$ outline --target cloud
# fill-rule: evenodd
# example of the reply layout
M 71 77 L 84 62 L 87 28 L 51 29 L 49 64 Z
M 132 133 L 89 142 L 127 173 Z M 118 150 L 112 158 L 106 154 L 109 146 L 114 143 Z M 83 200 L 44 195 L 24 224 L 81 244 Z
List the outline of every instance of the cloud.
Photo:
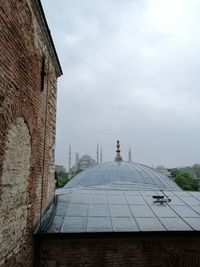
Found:
M 104 150 L 104 160 L 112 160 L 114 156 L 114 150 L 115 140 L 119 138 L 124 146 L 124 154 L 128 150 L 129 144 L 135 151 L 135 160 L 144 162 L 148 164 L 174 166 L 191 164 L 199 161 L 199 138 L 200 126 L 199 122 L 200 110 L 200 92 L 199 88 L 200 80 L 199 71 L 200 57 L 199 50 L 200 40 L 199 17 L 200 3 L 196 0 L 189 1 L 174 0 L 152 1 L 148 0 L 136 1 L 108 0 L 96 1 L 86 0 L 62 1 L 56 2 L 44 0 L 42 1 L 63 68 L 64 74 L 58 84 L 58 104 L 56 158 L 58 163 L 66 164 L 68 146 L 71 142 L 74 153 L 78 151 L 82 154 L 87 153 L 95 157 L 96 142 L 102 143 Z M 183 151 L 186 146 L 187 151 Z

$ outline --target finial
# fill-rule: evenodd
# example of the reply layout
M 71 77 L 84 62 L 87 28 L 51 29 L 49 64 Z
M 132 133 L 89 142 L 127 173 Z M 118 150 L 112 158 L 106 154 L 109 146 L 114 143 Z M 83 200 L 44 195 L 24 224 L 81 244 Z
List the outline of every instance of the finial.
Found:
M 117 144 L 116 148 L 117 146 L 116 153 L 115 161 L 122 161 L 123 160 L 120 154 L 120 147 L 119 140 L 117 140 Z

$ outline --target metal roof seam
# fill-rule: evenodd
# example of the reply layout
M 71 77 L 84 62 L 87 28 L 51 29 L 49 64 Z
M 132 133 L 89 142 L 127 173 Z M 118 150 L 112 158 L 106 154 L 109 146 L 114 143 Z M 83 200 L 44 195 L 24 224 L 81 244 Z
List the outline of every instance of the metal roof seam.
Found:
M 166 231 L 167 231 L 167 228 L 165 226 L 160 220 L 151 207 L 141 193 L 141 197 L 142 197 L 149 208 L 159 221 Z

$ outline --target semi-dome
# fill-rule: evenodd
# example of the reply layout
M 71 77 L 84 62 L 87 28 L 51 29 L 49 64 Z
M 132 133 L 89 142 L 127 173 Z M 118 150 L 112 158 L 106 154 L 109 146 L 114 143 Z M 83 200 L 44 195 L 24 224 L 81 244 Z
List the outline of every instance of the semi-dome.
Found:
M 76 187 L 83 188 L 96 188 L 134 189 L 171 190 L 180 190 L 179 186 L 173 181 L 168 177 L 160 173 L 154 169 L 148 166 L 138 163 L 134 162 L 120 161 L 115 161 L 113 162 L 109 162 L 97 165 L 80 173 L 71 180 L 64 188 L 72 188 Z

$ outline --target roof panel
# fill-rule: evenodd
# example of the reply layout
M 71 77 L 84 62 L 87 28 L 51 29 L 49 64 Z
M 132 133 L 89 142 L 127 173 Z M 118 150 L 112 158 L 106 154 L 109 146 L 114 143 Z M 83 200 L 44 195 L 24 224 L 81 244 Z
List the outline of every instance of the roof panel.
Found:
M 86 218 L 88 211 L 88 204 L 70 204 L 67 210 L 67 211 L 66 215 L 69 216 L 85 216 Z
M 108 195 L 108 200 L 110 204 L 126 204 L 126 200 L 124 196 L 122 195 Z
M 177 215 L 168 205 L 162 204 L 155 204 L 151 206 L 152 209 L 155 215 L 160 218 L 163 217 L 177 217 Z
M 165 231 L 165 228 L 164 227 L 157 218 L 135 218 L 136 221 L 138 225 L 140 231 Z
M 132 217 L 132 215 L 128 206 L 126 205 L 109 205 L 111 217 Z
M 191 230 L 193 229 L 180 218 L 178 217 L 175 218 L 160 218 L 161 223 L 163 224 L 168 231 L 182 231 Z
M 155 217 L 155 216 L 151 210 L 147 205 L 130 205 L 130 208 L 134 217 Z
M 66 217 L 63 223 L 63 225 L 61 231 L 62 232 L 86 232 L 86 217 L 77 217 L 73 216 L 75 217 Z
M 113 231 L 111 223 L 110 218 L 104 217 L 88 217 L 87 231 L 90 232 L 100 232 Z
M 122 231 L 130 231 L 137 232 L 139 230 L 135 221 L 133 218 L 125 217 L 121 218 L 117 217 L 113 218 L 112 219 L 113 230 L 117 232 Z
M 138 196 L 126 195 L 126 197 L 128 204 L 145 204 L 145 203 L 144 199 L 140 196 Z
M 84 194 L 78 193 L 74 193 L 71 198 L 70 201 L 71 203 L 75 203 L 80 204 L 89 203 L 90 195 L 91 194 Z
M 109 209 L 108 205 L 102 204 L 91 204 L 89 207 L 89 212 L 88 216 L 104 217 L 108 217 L 110 215 L 109 213 Z
M 182 206 L 178 205 L 180 206 L 173 205 L 175 206 L 171 206 L 174 211 L 181 217 L 185 218 L 186 217 L 200 217 L 200 215 L 193 210 L 191 210 L 193 209 L 189 207 L 185 205 L 186 206 Z
M 189 196 L 182 196 L 179 198 L 187 204 L 190 205 L 200 205 L 200 200 L 196 199 L 195 197 Z
M 185 221 L 195 230 L 200 231 L 200 218 L 192 218 L 188 217 L 190 218 L 185 218 Z
M 107 195 L 108 194 L 96 194 L 92 193 L 90 200 L 91 203 L 96 204 L 106 204 L 108 202 Z
M 59 216 L 65 216 L 67 209 L 69 205 L 69 203 L 62 203 L 62 202 L 57 206 L 57 210 L 56 214 Z

